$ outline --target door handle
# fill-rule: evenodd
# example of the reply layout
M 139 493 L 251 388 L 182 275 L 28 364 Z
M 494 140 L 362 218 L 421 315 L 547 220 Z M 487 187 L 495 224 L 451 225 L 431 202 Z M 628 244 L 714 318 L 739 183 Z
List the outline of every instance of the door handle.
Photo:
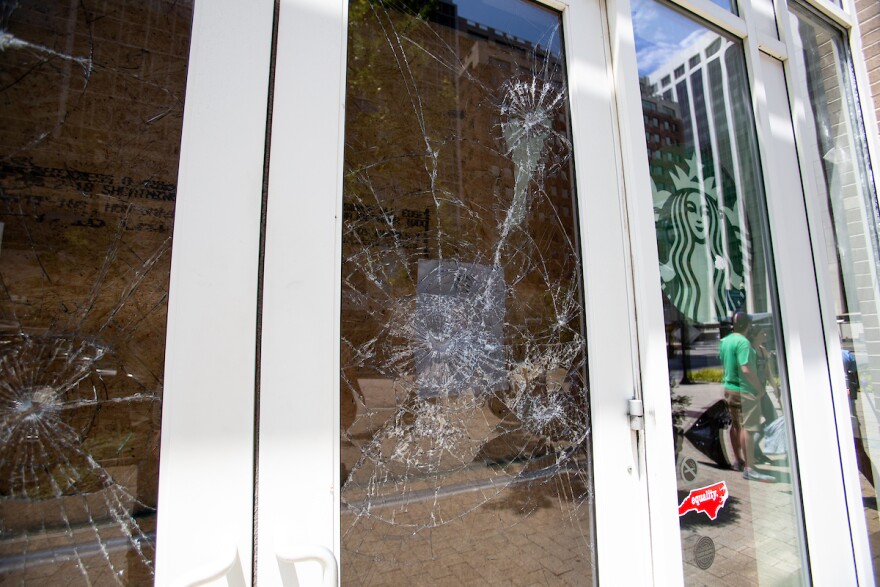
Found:
M 287 587 L 299 587 L 296 569 L 296 563 L 305 562 L 317 562 L 322 566 L 322 587 L 338 587 L 338 571 L 337 560 L 333 552 L 323 546 L 313 545 L 309 546 L 292 547 L 278 550 L 276 555 L 282 575 L 283 585 Z
M 226 551 L 212 561 L 194 569 L 179 577 L 173 583 L 173 587 L 197 587 L 214 583 L 218 586 L 223 585 L 230 587 L 246 587 L 243 570 L 238 549 L 234 546 L 230 546 Z M 220 583 L 221 579 L 226 582 Z

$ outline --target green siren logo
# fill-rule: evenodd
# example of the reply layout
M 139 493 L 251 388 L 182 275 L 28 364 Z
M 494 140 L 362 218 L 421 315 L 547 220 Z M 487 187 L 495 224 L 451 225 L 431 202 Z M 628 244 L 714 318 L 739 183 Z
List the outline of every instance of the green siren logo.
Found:
M 714 177 L 700 176 L 696 155 L 687 161 L 687 169 L 676 167 L 675 172 L 667 172 L 666 183 L 672 183 L 673 191 L 658 190 L 652 178 L 652 186 L 662 289 L 669 300 L 687 319 L 699 323 L 717 322 L 741 307 L 745 298 L 744 277 L 744 260 L 746 256 L 739 219 L 733 210 L 719 203 Z

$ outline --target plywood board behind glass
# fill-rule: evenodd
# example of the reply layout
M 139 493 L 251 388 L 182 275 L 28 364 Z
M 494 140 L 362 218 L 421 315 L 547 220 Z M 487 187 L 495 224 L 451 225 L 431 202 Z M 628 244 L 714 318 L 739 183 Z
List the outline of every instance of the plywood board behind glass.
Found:
M 4 1 L 0 14 L 0 312 L 0 583 L 22 585 L 109 585 L 152 584 L 167 298 L 180 136 L 193 3 L 108 1 L 100 3 Z
M 342 252 L 341 397 L 341 570 L 344 585 L 449 583 L 462 584 L 591 584 L 594 578 L 591 465 L 583 299 L 565 60 L 560 13 L 526 2 L 387 2 L 354 0 L 349 15 Z

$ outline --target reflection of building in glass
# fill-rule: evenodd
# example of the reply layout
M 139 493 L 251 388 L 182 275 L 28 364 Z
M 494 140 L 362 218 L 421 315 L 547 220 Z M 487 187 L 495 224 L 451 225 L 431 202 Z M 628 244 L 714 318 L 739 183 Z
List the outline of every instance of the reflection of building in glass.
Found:
M 880 252 L 877 230 L 878 216 L 876 195 L 862 158 L 852 156 L 865 148 L 860 137 L 853 132 L 852 97 L 840 80 L 840 64 L 847 62 L 846 52 L 841 50 L 840 39 L 806 19 L 800 18 L 798 28 L 806 67 L 805 80 L 809 92 L 815 131 L 815 168 L 820 169 L 826 192 L 828 214 L 824 218 L 826 257 L 829 261 L 828 275 L 836 277 L 835 306 L 843 348 L 854 350 L 859 363 L 859 376 L 862 381 L 862 390 L 877 393 L 872 381 L 880 381 L 880 322 L 877 305 Z
M 692 320 L 713 322 L 728 317 L 734 311 L 764 312 L 769 310 L 765 255 L 762 239 L 750 237 L 760 227 L 753 224 L 759 217 L 761 187 L 754 140 L 754 123 L 747 103 L 737 98 L 748 95 L 746 72 L 741 47 L 712 33 L 706 33 L 686 50 L 675 56 L 640 81 L 651 174 L 656 193 L 673 192 L 677 189 L 674 177 L 682 172 L 692 175 L 703 196 L 701 204 L 704 210 L 716 207 L 723 216 L 722 245 L 723 253 L 705 253 L 711 258 L 705 279 L 714 283 L 719 278 L 713 266 L 732 267 L 742 278 L 742 283 L 728 283 L 724 309 L 719 307 L 717 316 L 677 308 Z M 707 217 L 703 221 L 709 225 L 716 220 Z M 664 252 L 661 241 L 661 258 Z
M 542 240 L 550 243 L 550 248 L 562 251 L 570 247 L 569 237 L 560 228 L 560 223 L 573 223 L 575 211 L 573 188 L 574 175 L 567 135 L 571 124 L 568 108 L 560 106 L 566 98 L 564 64 L 559 55 L 545 47 L 464 19 L 458 19 L 461 67 L 459 75 L 459 116 L 463 122 L 461 148 L 462 173 L 469 179 L 462 189 L 463 196 L 477 200 L 498 199 L 503 201 L 524 198 L 528 213 L 526 220 L 529 232 L 542 235 Z M 499 153 L 517 160 L 518 154 L 505 135 L 505 129 L 510 129 L 509 118 L 531 116 L 528 112 L 515 113 L 517 100 L 510 99 L 519 93 L 520 110 L 532 110 L 548 117 L 544 122 L 549 132 L 540 142 L 541 153 L 532 152 L 537 167 L 524 175 L 536 174 L 536 181 L 521 181 L 525 168 L 517 164 L 511 166 Z M 489 128 L 497 136 L 496 153 L 487 153 L 469 135 L 475 131 L 484 132 Z M 544 260 L 561 270 L 567 261 L 564 256 Z M 487 98 L 497 103 L 498 108 L 485 108 Z M 473 83 L 461 83 L 467 78 Z
M 0 562 L 0 584 L 152 584 L 170 260 L 183 106 L 193 2 L 136 2 L 113 0 L 96 5 L 44 2 L 3 3 L 2 106 L 0 110 L 0 282 Z
M 675 170 L 675 166 L 681 166 L 685 163 L 684 142 L 684 128 L 678 103 L 653 93 L 647 78 L 641 78 L 640 84 L 644 122 L 650 171 L 658 190 L 669 190 L 674 188 L 668 179 Z

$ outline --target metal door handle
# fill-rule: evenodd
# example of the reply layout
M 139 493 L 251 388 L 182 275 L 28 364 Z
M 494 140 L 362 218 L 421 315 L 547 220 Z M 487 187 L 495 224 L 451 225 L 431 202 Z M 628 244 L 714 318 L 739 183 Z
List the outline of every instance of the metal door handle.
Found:
M 309 546 L 291 547 L 277 551 L 276 555 L 282 572 L 283 584 L 287 587 L 299 587 L 296 571 L 296 562 L 317 562 L 321 565 L 323 573 L 322 586 L 327 587 L 338 587 L 338 571 L 337 560 L 333 552 L 322 546 L 313 545 Z

